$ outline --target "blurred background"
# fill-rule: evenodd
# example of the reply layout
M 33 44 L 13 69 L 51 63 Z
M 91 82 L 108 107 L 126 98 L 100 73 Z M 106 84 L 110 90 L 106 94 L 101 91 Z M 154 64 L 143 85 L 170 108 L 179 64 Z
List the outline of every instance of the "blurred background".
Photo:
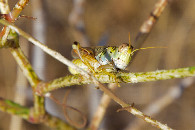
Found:
M 76 0 L 59 0 L 55 1 L 41 0 L 31 0 L 21 14 L 34 17 L 38 20 L 33 20 L 24 18 L 20 18 L 16 21 L 16 25 L 51 48 L 59 52 L 66 57 L 71 60 L 71 46 L 74 41 L 78 41 L 84 46 L 109 45 L 118 46 L 122 43 L 128 42 L 128 34 L 130 31 L 132 44 L 134 45 L 134 40 L 143 22 L 147 19 L 157 0 L 112 0 L 102 1 L 90 0 L 82 1 L 76 5 Z M 195 9 L 195 0 L 171 0 L 147 39 L 142 47 L 161 46 L 166 46 L 166 49 L 151 49 L 138 51 L 136 56 L 127 69 L 130 72 L 143 72 L 167 69 L 173 69 L 192 66 L 195 66 L 195 17 L 194 13 Z M 32 92 L 28 83 L 19 70 L 17 65 L 9 50 L 5 49 L 0 49 L 0 96 L 18 102 L 27 106 L 32 106 Z M 163 123 L 165 123 L 172 128 L 179 130 L 189 129 L 190 130 L 195 129 L 195 90 L 193 82 L 192 84 L 182 87 L 182 93 L 178 95 L 176 99 L 172 101 L 160 111 L 151 117 Z M 171 88 L 181 86 L 182 79 L 173 79 L 171 80 L 132 84 L 121 84 L 122 87 L 116 90 L 116 94 L 122 99 L 129 103 L 135 103 L 135 107 L 142 111 L 146 111 L 146 108 L 169 92 Z M 69 74 L 67 67 L 36 48 L 24 38 L 20 36 L 20 44 L 23 50 L 28 57 L 39 77 L 45 81 L 49 81 Z M 82 111 L 87 116 L 89 123 L 98 104 L 102 94 L 100 90 L 94 89 L 93 85 L 73 86 L 67 88 L 62 88 L 51 93 L 59 100 L 63 99 L 64 94 L 67 89 L 72 90 L 68 98 L 68 104 Z M 101 125 L 99 129 L 103 130 L 136 129 L 146 129 L 155 130 L 156 128 L 142 121 L 126 111 L 118 112 L 115 111 L 121 107 L 116 103 L 111 101 Z M 16 128 L 24 130 L 43 129 L 49 129 L 42 125 L 32 125 L 25 121 L 18 122 L 11 116 L 6 113 L 0 112 L 0 130 L 6 130 Z M 61 107 L 47 98 L 46 103 L 47 110 L 54 115 L 64 119 Z M 79 121 L 80 116 L 73 112 L 70 117 Z M 17 1 L 15 0 L 9 0 L 10 9 L 12 9 Z M 74 11 L 78 11 L 79 16 L 77 18 Z M 75 27 L 81 30 L 81 33 L 76 30 Z

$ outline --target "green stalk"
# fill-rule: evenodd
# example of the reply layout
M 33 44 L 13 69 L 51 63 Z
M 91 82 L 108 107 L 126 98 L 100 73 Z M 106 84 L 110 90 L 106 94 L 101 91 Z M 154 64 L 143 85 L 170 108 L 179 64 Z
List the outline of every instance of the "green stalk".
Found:
M 37 122 L 36 117 L 34 117 L 34 113 L 33 115 L 31 109 L 20 105 L 12 101 L 6 99 L 0 98 L 0 109 L 1 111 L 9 113 L 9 114 L 18 116 L 32 123 L 37 123 L 42 123 L 50 127 L 51 128 L 53 128 L 63 130 L 72 130 L 76 129 L 66 123 L 62 120 L 58 118 L 54 117 L 51 115 L 47 113 L 45 114 L 43 119 L 39 122 L 39 121 Z
M 134 83 L 145 82 L 154 81 L 171 79 L 176 78 L 181 78 L 195 76 L 195 66 L 193 67 L 189 67 L 176 69 L 166 70 L 160 70 L 149 72 L 130 73 L 128 73 L 120 72 L 116 74 L 117 78 L 117 80 L 118 78 L 120 83 Z M 93 81 L 89 80 L 88 77 L 87 77 L 80 75 L 67 75 L 69 76 L 62 77 L 49 82 L 50 83 L 40 83 L 38 86 L 35 91 L 41 95 L 56 89 L 68 86 L 76 85 L 89 84 L 93 83 Z M 93 75 L 102 83 L 116 83 L 116 79 L 113 73 L 110 74 L 110 75 L 102 73 L 98 73 L 100 74 Z
M 30 119 L 29 112 L 30 114 L 30 109 L 22 106 L 13 102 L 12 101 L 1 98 L 0 99 L 0 110 L 6 112 L 10 114 L 19 116 L 24 119 L 28 120 Z

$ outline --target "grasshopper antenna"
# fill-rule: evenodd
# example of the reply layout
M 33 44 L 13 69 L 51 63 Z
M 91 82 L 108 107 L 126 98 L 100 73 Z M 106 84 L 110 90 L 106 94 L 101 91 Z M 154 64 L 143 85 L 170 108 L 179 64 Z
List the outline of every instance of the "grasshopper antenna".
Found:
M 130 35 L 130 31 L 129 33 L 129 48 L 131 48 L 131 42 Z
M 138 51 L 139 50 L 149 49 L 158 48 L 166 48 L 168 47 L 164 47 L 158 46 L 160 47 L 149 47 L 136 49 L 131 52 L 131 55 L 135 53 L 134 52 Z

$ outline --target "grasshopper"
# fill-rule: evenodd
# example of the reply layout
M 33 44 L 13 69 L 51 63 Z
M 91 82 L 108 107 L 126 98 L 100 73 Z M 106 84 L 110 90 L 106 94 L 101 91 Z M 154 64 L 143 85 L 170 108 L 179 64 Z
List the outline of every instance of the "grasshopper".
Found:
M 75 59 L 72 62 L 77 65 L 81 68 L 88 72 L 92 73 L 107 72 L 116 72 L 119 70 L 124 70 L 127 66 L 131 60 L 131 58 L 134 52 L 133 50 L 133 46 L 129 45 L 128 43 L 124 43 L 118 47 L 112 46 L 107 46 L 109 47 L 104 46 L 90 47 L 81 47 L 79 43 L 78 42 L 74 42 L 74 43 L 72 46 L 73 49 L 72 54 Z M 73 74 L 77 74 L 79 73 L 75 70 L 71 68 L 69 68 L 69 71 Z
M 88 47 L 81 47 L 79 43 L 78 42 L 74 42 L 74 43 L 72 46 L 73 50 L 72 51 L 72 55 L 75 59 L 72 62 L 78 66 L 86 71 L 92 73 L 109 72 L 116 72 L 119 70 L 125 70 L 131 60 L 131 58 L 135 51 L 140 50 L 138 49 L 134 49 L 130 41 L 130 33 L 129 36 L 129 43 L 124 43 L 118 47 L 114 46 L 110 46 L 106 47 L 107 46 Z M 70 67 L 69 66 L 69 71 L 73 74 L 79 74 L 79 72 L 78 72 Z
M 120 70 L 125 70 L 131 60 L 131 59 L 133 55 L 137 50 L 153 48 L 165 48 L 163 47 L 151 47 L 135 49 L 133 47 L 131 44 L 130 39 L 130 34 L 129 37 L 129 43 L 124 43 L 122 44 L 118 47 L 114 46 L 110 46 L 106 47 L 107 46 L 86 47 L 81 47 L 79 43 L 78 42 L 74 42 L 74 43 L 72 46 L 73 50 L 72 51 L 72 55 L 74 58 L 74 60 L 72 62 L 81 68 L 90 73 L 94 73 L 92 74 L 99 73 L 105 73 L 109 75 L 112 73 L 115 73 L 119 71 Z M 70 73 L 74 74 L 78 74 L 80 73 L 70 67 L 69 68 Z M 115 78 L 116 80 L 116 75 Z

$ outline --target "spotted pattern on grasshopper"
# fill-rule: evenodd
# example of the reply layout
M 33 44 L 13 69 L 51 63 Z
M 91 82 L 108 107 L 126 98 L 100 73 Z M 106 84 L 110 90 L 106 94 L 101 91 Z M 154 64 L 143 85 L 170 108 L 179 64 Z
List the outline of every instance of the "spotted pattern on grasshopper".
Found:
M 128 65 L 134 52 L 133 50 L 133 46 L 127 43 L 124 43 L 118 47 L 112 46 L 104 47 L 106 46 L 90 47 L 81 47 L 79 43 L 78 42 L 74 42 L 74 43 L 72 46 L 73 49 L 72 54 L 75 59 L 72 62 L 78 66 L 86 71 L 91 73 L 108 72 L 117 72 L 117 70 L 124 70 Z M 69 67 L 69 71 L 73 74 L 78 74 L 79 72 Z

